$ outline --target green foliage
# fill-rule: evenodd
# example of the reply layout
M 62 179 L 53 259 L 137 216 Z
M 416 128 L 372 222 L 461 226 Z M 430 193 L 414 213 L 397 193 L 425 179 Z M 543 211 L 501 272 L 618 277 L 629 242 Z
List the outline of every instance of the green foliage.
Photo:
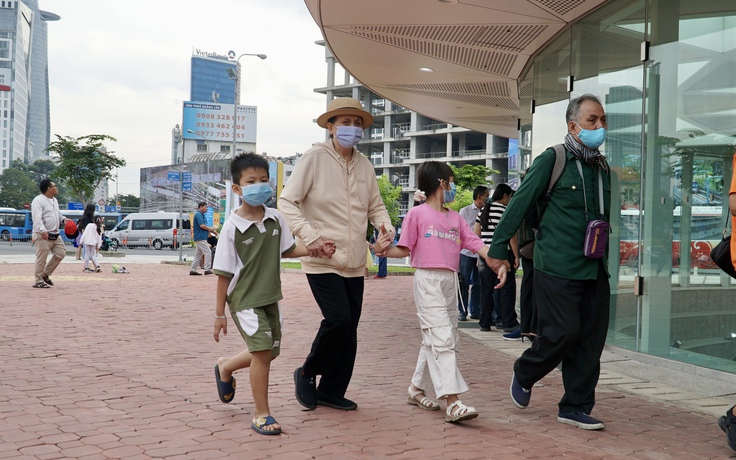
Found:
M 480 165 L 471 165 L 467 164 L 459 168 L 452 165 L 450 165 L 453 172 L 453 180 L 457 189 L 456 200 L 446 206 L 449 208 L 458 211 L 473 202 L 472 194 L 473 190 L 476 186 L 482 185 L 491 186 L 493 182 L 487 179 L 490 175 L 499 173 L 499 171 Z
M 55 179 L 56 163 L 52 160 L 38 160 L 29 166 L 29 172 L 32 181 L 36 182 L 38 184 L 42 180 L 46 178 L 51 178 Z
M 94 191 L 101 181 L 111 179 L 113 169 L 125 166 L 126 161 L 111 154 L 115 152 L 107 152 L 103 144 L 104 140 L 117 141 L 113 137 L 106 135 L 89 135 L 76 138 L 68 136 L 56 136 L 58 140 L 50 144 L 47 150 L 58 155 L 58 165 L 54 175 L 66 185 L 78 200 L 85 204 L 89 203 L 93 199 Z
M 394 226 L 398 223 L 400 210 L 398 201 L 401 195 L 402 187 L 393 186 L 389 179 L 386 175 L 381 175 L 377 180 L 381 197 L 389 215 L 391 222 Z M 367 240 L 370 240 L 374 233 L 374 227 L 369 221 L 366 234 Z
M 107 201 L 107 206 L 116 206 L 118 201 L 121 207 L 126 211 L 128 211 L 131 209 L 136 209 L 136 210 L 140 208 L 140 198 L 132 194 L 128 194 L 126 195 L 122 195 L 110 197 Z
M 449 165 L 453 171 L 454 182 L 457 188 L 465 190 L 468 189 L 472 190 L 479 185 L 485 185 L 487 186 L 492 183 L 487 178 L 492 174 L 498 174 L 499 171 L 480 165 L 473 165 L 467 164 L 459 168 L 452 165 Z
M 455 201 L 446 205 L 447 208 L 454 210 L 459 212 L 462 208 L 472 203 L 473 201 L 472 197 L 473 191 L 472 189 L 468 189 L 462 190 L 458 189 Z
M 40 193 L 38 186 L 29 176 L 26 165 L 16 159 L 10 168 L 5 169 L 0 177 L 0 206 L 5 207 L 11 207 L 17 209 L 23 209 L 24 203 L 30 203 L 36 195 Z

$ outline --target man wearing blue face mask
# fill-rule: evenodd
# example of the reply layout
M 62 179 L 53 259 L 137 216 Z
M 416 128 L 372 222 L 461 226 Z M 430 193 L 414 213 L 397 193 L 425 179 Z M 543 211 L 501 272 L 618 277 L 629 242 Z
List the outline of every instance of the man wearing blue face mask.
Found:
M 539 335 L 515 363 L 510 392 L 513 404 L 523 410 L 530 403 L 532 386 L 561 363 L 565 393 L 558 405 L 558 421 L 588 430 L 604 429 L 604 423 L 590 416 L 595 403 L 595 388 L 599 379 L 601 354 L 605 343 L 609 318 L 610 293 L 606 254 L 585 252 L 586 236 L 590 236 L 588 228 L 591 221 L 608 221 L 610 214 L 610 171 L 606 159 L 599 149 L 605 140 L 607 124 L 604 109 L 598 98 L 588 93 L 570 101 L 566 112 L 567 132 L 562 145 L 549 148 L 537 157 L 511 200 L 496 228 L 488 255 L 492 258 L 489 266 L 495 271 L 506 264 L 507 246 L 533 205 L 537 207 L 539 227 L 535 236 L 533 294 L 538 316 Z M 547 191 L 554 169 L 558 165 L 563 169 L 548 195 Z M 564 156 L 558 163 L 556 149 Z
M 217 230 L 213 227 L 206 226 L 206 220 L 205 215 L 208 209 L 207 202 L 198 202 L 198 210 L 194 216 L 194 224 L 192 227 L 192 239 L 195 243 L 196 249 L 193 262 L 190 269 L 190 275 L 201 275 L 198 270 L 202 262 L 202 257 L 204 257 L 204 275 L 212 274 L 211 265 L 212 251 L 208 242 L 209 233 L 217 234 Z
M 279 208 L 295 235 L 307 248 L 309 256 L 301 259 L 311 290 L 323 316 L 321 324 L 304 364 L 294 371 L 297 401 L 309 410 L 321 405 L 342 410 L 355 410 L 358 404 L 344 397 L 352 376 L 357 350 L 357 330 L 362 308 L 367 247 L 366 230 L 370 219 L 375 229 L 384 226 L 393 239 L 394 230 L 380 194 L 373 166 L 355 147 L 363 137 L 363 131 L 373 123 L 373 116 L 362 108 L 360 101 L 346 97 L 333 99 L 328 105 L 327 111 L 317 118 L 317 124 L 328 130 L 330 136 L 327 141 L 315 144 L 298 161 L 279 199 Z M 325 255 L 325 239 L 334 241 L 336 249 L 332 258 L 320 257 Z

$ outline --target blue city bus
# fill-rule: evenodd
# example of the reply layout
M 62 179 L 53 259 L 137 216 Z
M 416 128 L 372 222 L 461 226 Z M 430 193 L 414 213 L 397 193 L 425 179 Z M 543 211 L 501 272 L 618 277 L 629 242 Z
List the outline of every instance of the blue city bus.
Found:
M 31 212 L 27 210 L 18 210 L 7 208 L 0 208 L 0 239 L 3 241 L 8 241 L 12 239 L 14 241 L 30 241 L 33 227 L 31 216 Z

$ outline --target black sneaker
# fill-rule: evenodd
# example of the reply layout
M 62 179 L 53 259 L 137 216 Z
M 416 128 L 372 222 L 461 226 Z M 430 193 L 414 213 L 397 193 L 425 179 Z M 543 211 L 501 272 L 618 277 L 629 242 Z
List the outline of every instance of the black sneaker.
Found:
M 298 367 L 294 372 L 295 390 L 296 399 L 301 405 L 310 410 L 316 409 L 317 404 L 317 392 L 314 377 L 307 377 L 302 374 L 302 367 Z
M 204 275 L 209 275 L 213 274 L 213 271 L 211 270 L 205 270 L 204 273 Z
M 458 321 L 467 321 L 467 317 L 464 315 L 459 315 L 458 317 Z
M 196 276 L 201 276 L 202 274 L 196 271 L 191 271 L 190 270 L 189 275 Z
M 325 406 L 340 410 L 344 410 L 348 411 L 357 409 L 357 404 L 349 399 L 342 397 L 336 397 L 328 395 L 317 390 L 317 405 Z
M 558 414 L 557 421 L 563 423 L 578 427 L 579 428 L 587 430 L 600 430 L 606 428 L 603 422 L 592 417 L 580 411 L 576 411 L 574 412 L 559 412 Z

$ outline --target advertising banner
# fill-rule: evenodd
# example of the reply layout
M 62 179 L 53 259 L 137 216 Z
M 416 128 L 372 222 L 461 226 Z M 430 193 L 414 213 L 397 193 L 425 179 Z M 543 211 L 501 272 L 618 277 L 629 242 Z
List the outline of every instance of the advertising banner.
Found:
M 233 104 L 184 102 L 182 135 L 186 139 L 192 139 L 233 142 Z M 236 142 L 256 143 L 257 119 L 257 107 L 239 105 L 237 110 Z

